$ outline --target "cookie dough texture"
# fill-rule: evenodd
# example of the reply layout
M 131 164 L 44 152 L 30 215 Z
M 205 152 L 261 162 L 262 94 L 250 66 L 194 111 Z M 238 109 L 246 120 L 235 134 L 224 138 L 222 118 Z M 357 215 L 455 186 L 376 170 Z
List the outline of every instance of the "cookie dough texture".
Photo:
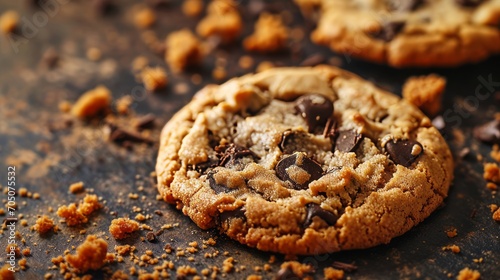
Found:
M 477 1 L 443 0 L 428 1 L 418 0 L 366 0 L 362 1 L 340 0 L 294 0 L 306 14 L 313 15 L 313 8 L 319 9 L 318 23 L 310 38 L 316 43 L 329 46 L 333 50 L 340 53 L 398 67 L 404 67 L 453 66 L 482 60 L 493 54 L 500 53 L 500 0 L 481 0 Z
M 261 250 L 293 254 L 314 254 L 369 247 L 385 243 L 407 231 L 428 216 L 442 203 L 447 194 L 453 175 L 452 156 L 444 140 L 425 115 L 411 104 L 346 71 L 327 66 L 319 66 L 312 68 L 275 68 L 256 74 L 233 79 L 220 86 L 207 86 L 195 95 L 192 101 L 177 113 L 163 128 L 156 170 L 158 175 L 158 189 L 166 201 L 175 204 L 202 229 L 217 228 L 233 239 Z

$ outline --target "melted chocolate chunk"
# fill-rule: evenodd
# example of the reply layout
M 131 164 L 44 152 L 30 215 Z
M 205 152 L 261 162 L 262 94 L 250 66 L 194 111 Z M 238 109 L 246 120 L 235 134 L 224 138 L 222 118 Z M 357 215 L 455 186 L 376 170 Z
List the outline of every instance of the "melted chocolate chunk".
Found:
M 483 142 L 493 144 L 500 144 L 500 120 L 495 119 L 495 120 L 489 122 L 479 126 L 475 127 L 473 131 L 473 134 L 475 138 Z
M 485 1 L 483 0 L 455 0 L 456 3 L 462 6 L 467 7 L 475 7 Z
M 339 131 L 335 141 L 335 149 L 336 149 L 342 152 L 350 152 L 354 150 L 358 145 L 362 139 L 363 137 L 362 135 L 353 130 L 345 130 L 343 131 Z
M 246 210 L 245 207 L 241 207 L 232 211 L 226 211 L 222 212 L 219 216 L 220 220 L 220 223 L 223 224 L 230 220 L 231 219 L 241 219 L 245 221 L 246 221 L 246 217 L 245 214 Z
M 188 166 L 189 169 L 198 171 L 200 173 L 205 173 L 208 169 L 217 167 L 219 160 L 215 159 L 209 159 L 209 160 L 205 162 L 199 163 L 193 166 Z
M 149 114 L 145 115 L 136 119 L 136 122 L 134 126 L 138 129 L 143 129 L 152 128 L 155 126 L 155 122 L 156 118 L 153 114 Z
M 389 154 L 390 158 L 397 164 L 404 165 L 402 166 L 409 167 L 423 152 L 423 146 L 419 142 L 412 140 L 398 140 L 394 141 L 389 141 L 385 146 L 385 148 Z
M 220 159 L 219 160 L 219 166 L 225 166 L 229 164 L 233 164 L 237 159 L 249 156 L 254 157 L 252 158 L 257 159 L 259 158 L 255 153 L 248 149 L 233 143 L 229 145 L 220 145 L 216 147 L 215 148 L 216 153 L 217 152 Z
M 390 0 L 386 2 L 389 9 L 389 10 L 399 12 L 404 12 L 413 11 L 417 9 L 424 1 L 422 0 Z
M 315 132 L 317 128 L 323 128 L 330 117 L 333 113 L 334 109 L 332 101 L 321 95 L 315 94 L 310 95 L 306 95 L 302 96 L 296 100 L 295 108 L 300 115 L 304 118 L 308 126 L 308 131 L 311 133 Z
M 283 267 L 285 268 L 281 268 L 277 273 L 274 279 L 275 280 L 298 280 L 303 279 L 297 275 L 288 267 Z
M 323 209 L 318 204 L 310 203 L 306 205 L 306 218 L 304 222 L 304 227 L 306 228 L 313 222 L 313 218 L 315 217 L 319 217 L 329 225 L 331 226 L 335 224 L 338 219 L 338 217 L 334 214 L 333 213 Z
M 383 23 L 382 28 L 377 32 L 370 34 L 375 38 L 380 39 L 387 42 L 391 41 L 403 28 L 405 26 L 405 22 L 403 21 L 388 21 Z
M 304 143 L 308 137 L 307 133 L 301 131 L 297 131 L 287 130 L 282 134 L 282 138 L 279 147 L 282 152 L 286 154 L 292 154 L 297 151 L 300 151 L 301 143 Z
M 310 182 L 312 182 L 322 177 L 323 171 L 320 165 L 316 162 L 309 158 L 303 153 L 298 152 L 294 154 L 283 159 L 277 164 L 275 168 L 278 178 L 284 181 L 290 182 L 294 189 L 307 189 Z
M 208 177 L 210 187 L 214 190 L 216 194 L 225 193 L 227 193 L 231 191 L 231 189 L 227 188 L 225 185 L 219 184 L 215 181 L 214 174 L 217 172 L 209 172 L 207 175 L 207 179 Z

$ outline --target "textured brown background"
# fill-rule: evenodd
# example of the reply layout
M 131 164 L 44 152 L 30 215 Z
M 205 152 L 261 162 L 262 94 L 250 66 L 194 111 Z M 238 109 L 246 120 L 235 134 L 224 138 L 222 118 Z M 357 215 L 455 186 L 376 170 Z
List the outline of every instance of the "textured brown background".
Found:
M 212 231 L 201 231 L 186 217 L 164 202 L 155 200 L 156 192 L 148 174 L 154 169 L 157 146 L 136 145 L 130 150 L 105 141 L 100 123 L 84 123 L 76 120 L 72 127 L 64 128 L 65 115 L 59 112 L 58 105 L 61 100 L 75 101 L 81 93 L 102 83 L 112 90 L 115 99 L 127 94 L 135 93 L 134 110 L 136 115 L 155 114 L 162 125 L 203 85 L 212 82 L 211 71 L 216 56 L 227 58 L 229 76 L 237 76 L 247 72 L 236 65 L 242 53 L 240 43 L 220 49 L 206 59 L 203 66 L 193 72 L 170 76 L 170 83 L 167 89 L 156 94 L 143 94 L 141 85 L 135 81 L 129 64 L 138 54 L 150 58 L 151 64 L 166 67 L 161 56 L 156 55 L 142 40 L 140 33 L 130 22 L 130 6 L 137 1 L 121 1 L 117 11 L 105 17 L 97 16 L 86 1 L 69 1 L 41 27 L 29 34 L 31 38 L 22 42 L 16 54 L 8 36 L 0 39 L 0 184 L 6 185 L 7 166 L 16 165 L 17 186 L 42 194 L 39 200 L 17 197 L 19 205 L 17 212 L 28 220 L 29 227 L 17 226 L 24 239 L 33 252 L 27 259 L 29 268 L 15 275 L 20 279 L 39 279 L 51 265 L 50 260 L 71 246 L 80 244 L 86 238 L 78 232 L 85 227 L 87 233 L 108 236 L 107 228 L 114 217 L 110 212 L 115 211 L 118 217 L 134 217 L 133 206 L 142 207 L 142 214 L 151 214 L 154 218 L 145 222 L 157 231 L 165 223 L 180 223 L 177 227 L 164 232 L 157 243 L 141 242 L 139 237 L 147 234 L 144 230 L 121 243 L 109 238 L 109 252 L 117 244 L 133 244 L 138 247 L 137 256 L 149 249 L 160 256 L 166 243 L 185 248 L 189 242 L 217 238 L 217 245 L 194 254 L 196 262 L 189 262 L 186 257 L 167 256 L 178 266 L 188 264 L 200 270 L 213 265 L 221 266 L 226 251 L 248 269 L 228 274 L 227 279 L 243 279 L 250 274 L 262 275 L 264 279 L 272 279 L 284 257 L 279 255 L 270 272 L 255 272 L 252 267 L 265 265 L 271 254 L 247 248 Z M 316 278 L 322 278 L 324 268 L 336 261 L 356 264 L 359 270 L 346 274 L 354 279 L 429 279 L 446 278 L 447 273 L 457 274 L 464 266 L 479 270 L 483 279 L 500 279 L 500 224 L 492 220 L 488 205 L 492 203 L 500 204 L 500 199 L 487 189 L 482 178 L 482 165 L 475 156 L 482 153 L 485 161 L 492 161 L 488 156 L 491 148 L 471 138 L 471 127 L 492 117 L 499 107 L 499 85 L 493 85 L 490 93 L 485 86 L 480 91 L 486 98 L 480 100 L 474 91 L 482 84 L 479 77 L 500 82 L 500 56 L 482 63 L 453 69 L 413 69 L 399 70 L 355 60 L 342 55 L 336 56 L 325 48 L 311 45 L 306 35 L 306 40 L 293 43 L 289 51 L 273 55 L 254 55 L 255 61 L 270 60 L 281 65 L 298 66 L 306 57 L 319 53 L 328 58 L 337 57 L 344 67 L 396 93 L 400 93 L 402 82 L 412 75 L 436 72 L 448 78 L 444 110 L 448 127 L 443 132 L 456 154 L 464 147 L 471 147 L 472 153 L 463 160 L 457 159 L 456 179 L 444 206 L 421 224 L 403 236 L 395 239 L 390 244 L 371 249 L 299 258 L 303 262 L 312 264 L 316 269 Z M 82 227 L 69 227 L 60 223 L 55 213 L 49 213 L 47 209 L 80 200 L 84 194 L 68 194 L 68 184 L 81 180 L 105 201 L 105 208 L 92 215 L 88 224 Z M 195 27 L 197 20 L 183 17 L 176 0 L 169 7 L 156 10 L 159 20 L 154 30 L 160 39 L 181 27 Z M 42 237 L 29 230 L 39 214 L 48 214 L 62 228 L 59 233 Z M 0 12 L 12 7 L 31 22 L 37 10 L 29 8 L 24 1 L 0 0 Z M 292 26 L 310 30 L 314 25 L 304 20 L 290 1 L 273 1 L 278 8 L 291 11 L 294 19 Z M 50 71 L 40 62 L 42 55 L 51 46 L 61 54 L 59 66 Z M 102 50 L 103 58 L 97 62 L 91 62 L 84 55 L 89 46 Z M 247 23 L 245 35 L 251 31 L 254 18 L 249 12 L 247 2 L 240 5 Z M 461 253 L 455 254 L 440 249 L 452 243 L 461 247 Z M 200 73 L 204 79 L 198 87 L 189 81 L 192 73 Z M 127 270 L 131 263 L 127 262 L 108 265 L 111 270 Z M 184 83 L 190 88 L 186 94 L 175 93 L 175 86 Z M 202 254 L 216 250 L 222 252 L 217 258 L 205 259 Z M 444 231 L 454 227 L 459 235 L 449 239 Z M 137 193 L 146 199 L 130 200 L 127 193 Z M 0 240 L 0 248 L 6 248 L 6 230 Z M 152 130 L 153 137 L 157 137 L 161 126 Z M 123 123 L 130 122 L 133 116 L 120 118 Z M 164 217 L 153 214 L 154 210 L 162 210 Z M 452 111 L 463 110 L 463 117 Z M 96 277 L 103 276 L 103 272 L 95 272 Z M 484 258 L 479 264 L 472 260 Z M 144 191 L 138 191 L 138 186 L 144 186 Z

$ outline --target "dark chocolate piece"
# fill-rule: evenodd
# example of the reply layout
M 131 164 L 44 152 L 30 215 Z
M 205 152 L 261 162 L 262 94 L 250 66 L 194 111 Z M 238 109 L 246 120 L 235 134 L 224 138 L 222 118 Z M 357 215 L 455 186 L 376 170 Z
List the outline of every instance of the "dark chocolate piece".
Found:
M 475 138 L 483 142 L 491 144 L 500 144 L 500 120 L 496 119 L 494 120 L 479 126 L 475 127 L 473 131 L 473 134 Z
M 141 129 L 152 128 L 155 126 L 155 122 L 156 118 L 153 114 L 148 114 L 138 118 L 136 121 L 135 126 L 137 129 Z
M 321 167 L 318 163 L 307 157 L 305 153 L 296 152 L 292 155 L 287 157 L 283 159 L 277 164 L 275 168 L 277 175 L 281 180 L 286 181 L 291 183 L 294 189 L 307 189 L 309 184 L 309 183 L 322 177 L 323 171 Z M 292 174 L 296 171 L 302 173 L 302 171 L 308 174 Z M 289 170 L 293 167 L 296 167 L 302 170 Z
M 221 224 L 223 224 L 227 222 L 228 220 L 233 219 L 241 219 L 245 221 L 246 221 L 246 217 L 245 214 L 246 210 L 245 207 L 241 207 L 232 211 L 225 211 L 221 213 L 219 217 L 220 219 Z
M 403 21 L 387 21 L 382 23 L 382 27 L 378 32 L 372 33 L 370 34 L 375 38 L 380 39 L 387 42 L 391 41 L 404 27 L 406 23 Z
M 395 141 L 393 140 L 388 142 L 385 146 L 385 148 L 389 154 L 390 158 L 397 164 L 404 165 L 402 166 L 409 167 L 423 152 L 423 146 L 419 142 L 412 140 L 397 140 Z
M 295 108 L 301 115 L 305 120 L 308 126 L 308 130 L 311 134 L 318 128 L 323 128 L 326 124 L 328 120 L 332 115 L 334 110 L 333 103 L 327 98 L 321 95 L 315 94 L 301 96 L 301 97 L 296 100 Z
M 464 7 L 475 7 L 485 1 L 481 0 L 455 0 L 456 3 Z
M 337 222 L 338 218 L 336 215 L 329 211 L 325 210 L 318 205 L 318 204 L 311 203 L 306 205 L 306 217 L 304 223 L 304 227 L 308 227 L 313 221 L 314 216 L 315 217 L 319 217 L 329 225 L 331 226 L 336 224 L 335 223 Z
M 229 145 L 220 145 L 216 147 L 215 148 L 216 153 L 217 152 L 220 159 L 219 160 L 219 166 L 226 166 L 235 162 L 238 158 L 242 158 L 248 156 L 252 156 L 255 160 L 259 158 L 255 153 L 248 149 L 233 143 Z
M 339 131 L 335 141 L 335 149 L 336 149 L 342 152 L 350 152 L 354 150 L 358 145 L 362 139 L 363 137 L 362 135 L 353 130 L 342 130 L 344 131 Z
M 231 191 L 231 189 L 227 188 L 225 185 L 219 184 L 215 181 L 214 174 L 217 172 L 209 172 L 207 175 L 207 179 L 208 177 L 210 187 L 217 193 L 215 194 L 226 193 L 227 193 Z

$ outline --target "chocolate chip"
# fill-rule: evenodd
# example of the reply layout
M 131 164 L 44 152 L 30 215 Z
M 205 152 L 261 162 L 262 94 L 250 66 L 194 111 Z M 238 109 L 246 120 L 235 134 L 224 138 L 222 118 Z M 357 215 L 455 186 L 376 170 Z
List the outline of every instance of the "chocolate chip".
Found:
M 213 159 L 209 158 L 209 160 L 205 162 L 199 163 L 193 166 L 188 166 L 189 169 L 198 171 L 200 173 L 205 173 L 208 169 L 217 167 L 219 163 L 219 160 L 217 159 Z
M 138 129 L 142 129 L 151 128 L 155 126 L 155 122 L 156 118 L 153 114 L 148 114 L 146 115 L 141 117 L 137 119 L 135 123 L 135 127 Z
M 287 157 L 283 159 L 277 164 L 275 168 L 277 175 L 281 180 L 286 181 L 290 183 L 294 189 L 307 189 L 309 184 L 313 181 L 318 179 L 322 176 L 323 172 L 322 168 L 318 163 L 307 157 L 305 153 L 297 152 L 292 155 Z
M 398 140 L 394 141 L 389 141 L 385 146 L 385 148 L 389 154 L 390 158 L 397 164 L 404 165 L 402 166 L 409 167 L 423 152 L 423 146 L 419 142 L 412 140 Z
M 289 267 L 283 267 L 285 268 L 281 268 L 277 273 L 274 279 L 275 280 L 299 280 L 303 278 L 301 277 L 300 277 L 293 272 Z
M 473 134 L 475 138 L 483 142 L 493 144 L 500 144 L 500 120 L 496 119 L 494 120 L 479 126 L 475 127 L 473 131 Z
M 154 142 L 151 139 L 144 137 L 139 133 L 135 131 L 131 131 L 123 129 L 117 126 L 112 124 L 108 124 L 109 136 L 109 140 L 113 142 L 122 144 L 123 145 L 127 143 L 127 141 L 130 145 L 130 142 L 143 143 L 151 144 Z
M 337 222 L 338 218 L 336 215 L 329 211 L 325 210 L 318 205 L 319 204 L 310 203 L 306 205 L 306 218 L 304 222 L 304 227 L 308 227 L 313 221 L 314 216 L 315 217 L 319 217 L 329 225 L 331 226 L 336 224 L 335 223 Z
M 313 55 L 308 57 L 302 61 L 301 66 L 315 66 L 326 62 L 326 58 L 324 55 L 320 54 L 313 54 Z
M 389 0 L 387 4 L 389 10 L 399 12 L 404 12 L 413 11 L 417 9 L 423 2 L 423 0 Z
M 292 154 L 297 151 L 300 151 L 300 149 L 307 140 L 309 135 L 305 132 L 301 131 L 297 131 L 287 130 L 282 135 L 281 141 L 279 145 L 280 150 L 284 153 L 287 154 Z
M 316 128 L 323 128 L 330 117 L 333 113 L 334 109 L 332 101 L 322 95 L 314 94 L 302 96 L 296 100 L 295 108 L 297 111 L 305 119 L 308 126 L 308 131 L 311 133 L 315 132 Z
M 362 140 L 363 136 L 355 131 L 353 130 L 342 130 L 344 131 L 339 131 L 336 137 L 335 144 L 335 149 L 336 149 L 342 152 L 350 152 L 354 150 L 360 142 Z
M 156 237 L 154 233 L 152 232 L 148 232 L 146 236 L 146 239 L 147 241 L 152 243 L 156 241 Z
M 217 193 L 215 194 L 223 193 L 227 193 L 231 191 L 231 189 L 227 188 L 225 185 L 219 184 L 215 181 L 214 174 L 217 172 L 209 172 L 207 175 L 209 182 L 210 187 Z
M 462 6 L 467 7 L 473 7 L 477 6 L 483 2 L 485 1 L 483 0 L 455 0 L 456 3 Z
M 382 24 L 382 28 L 378 31 L 370 34 L 375 38 L 380 39 L 387 42 L 391 41 L 403 28 L 405 26 L 405 22 L 403 21 L 387 21 Z
M 219 160 L 219 166 L 226 166 L 229 164 L 234 164 L 237 159 L 249 156 L 254 157 L 252 158 L 257 159 L 259 158 L 255 153 L 248 149 L 233 143 L 229 145 L 220 145 L 216 147 L 215 148 L 215 152 L 216 151 L 220 159 Z
M 223 224 L 227 223 L 229 220 L 234 219 L 241 219 L 245 221 L 246 221 L 246 217 L 245 214 L 246 210 L 245 207 L 243 207 L 230 211 L 226 211 L 222 212 L 219 216 L 220 220 L 220 223 Z

